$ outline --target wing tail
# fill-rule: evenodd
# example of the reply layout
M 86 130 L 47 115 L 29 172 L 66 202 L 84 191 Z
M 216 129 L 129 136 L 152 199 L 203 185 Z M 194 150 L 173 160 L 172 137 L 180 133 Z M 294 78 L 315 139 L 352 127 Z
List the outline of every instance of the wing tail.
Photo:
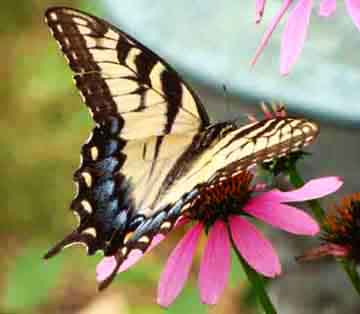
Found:
M 64 239 L 60 241 L 56 244 L 44 255 L 43 259 L 48 259 L 56 255 L 65 248 L 70 246 L 79 244 L 84 246 L 88 249 L 90 245 L 92 238 L 93 237 L 89 234 L 82 234 L 77 231 L 79 230 L 74 230 L 74 231 L 67 235 Z

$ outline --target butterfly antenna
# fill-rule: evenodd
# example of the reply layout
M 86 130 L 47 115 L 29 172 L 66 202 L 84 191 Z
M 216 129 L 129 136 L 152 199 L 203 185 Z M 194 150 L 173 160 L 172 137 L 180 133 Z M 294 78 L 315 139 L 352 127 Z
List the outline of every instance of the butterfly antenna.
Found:
M 223 96 L 225 100 L 225 105 L 227 109 L 228 112 L 232 111 L 230 110 L 229 97 L 229 96 L 227 88 L 225 84 L 223 84 L 222 87 L 223 92 Z
M 229 93 L 226 85 L 224 83 L 222 86 L 223 94 L 225 99 L 225 103 L 227 110 L 228 115 L 231 116 L 232 114 L 232 107 L 230 101 Z M 236 118 L 229 120 L 233 123 L 237 123 L 235 122 L 239 120 L 245 115 L 242 113 L 241 113 L 235 117 Z

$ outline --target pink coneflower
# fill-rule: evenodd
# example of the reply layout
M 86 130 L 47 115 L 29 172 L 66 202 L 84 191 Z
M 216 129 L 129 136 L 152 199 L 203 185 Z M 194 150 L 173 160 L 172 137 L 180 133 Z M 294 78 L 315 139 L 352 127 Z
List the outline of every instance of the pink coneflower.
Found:
M 287 21 L 282 36 L 280 58 L 280 73 L 284 75 L 288 74 L 293 66 L 296 62 L 301 52 L 305 42 L 313 4 L 313 0 L 284 0 L 279 11 L 273 19 L 263 37 L 251 63 L 254 65 L 266 46 L 273 32 L 291 5 L 296 2 L 288 16 Z M 360 31 L 360 0 L 344 0 L 346 5 L 347 10 L 355 25 Z M 328 17 L 334 13 L 336 9 L 336 0 L 322 0 L 320 4 L 319 11 L 320 16 Z M 256 6 L 257 24 L 260 20 L 264 10 L 265 0 L 260 1 Z
M 246 171 L 229 179 L 216 187 L 216 191 L 210 186 L 206 188 L 206 202 L 195 211 L 189 213 L 181 223 L 195 221 L 195 223 L 189 230 L 171 253 L 159 282 L 157 300 L 160 305 L 166 307 L 170 305 L 181 292 L 189 275 L 193 257 L 201 235 L 204 231 L 208 237 L 206 245 L 201 261 L 198 281 L 201 299 L 204 304 L 216 304 L 227 283 L 230 269 L 230 252 L 232 243 L 247 263 L 257 272 L 267 277 L 274 277 L 282 272 L 278 256 L 271 244 L 249 220 L 252 216 L 273 226 L 294 234 L 313 236 L 319 232 L 319 227 L 316 221 L 303 211 L 285 203 L 299 202 L 322 197 L 336 191 L 343 183 L 336 177 L 329 177 L 312 180 L 301 188 L 290 192 L 284 192 L 276 190 L 260 193 L 256 193 L 256 187 L 251 185 L 253 175 Z M 101 281 L 114 269 L 115 261 L 113 257 L 107 257 L 99 264 L 97 270 L 97 279 Z M 119 270 L 124 271 L 139 260 L 143 255 L 137 250 L 136 253 L 131 254 Z M 153 240 L 151 248 L 159 244 L 164 237 L 159 235 Z
M 260 23 L 261 19 L 262 19 L 263 13 L 265 8 L 266 0 L 256 0 L 256 8 L 255 13 L 256 11 L 255 20 L 256 23 Z
M 316 248 L 310 250 L 297 259 L 301 261 L 306 261 L 318 258 L 324 256 L 330 256 L 352 260 L 356 263 L 360 264 L 360 193 L 356 193 L 345 197 L 341 201 L 339 205 L 334 206 L 334 209 L 329 212 L 324 219 L 322 236 L 323 244 Z

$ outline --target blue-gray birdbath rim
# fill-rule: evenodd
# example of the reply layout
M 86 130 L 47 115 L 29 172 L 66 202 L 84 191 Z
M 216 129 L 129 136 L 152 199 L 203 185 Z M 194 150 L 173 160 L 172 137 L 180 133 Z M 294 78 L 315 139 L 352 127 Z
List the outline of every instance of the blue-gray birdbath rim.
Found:
M 279 58 L 281 34 L 284 24 L 283 22 L 274 34 L 269 45 L 255 67 L 251 68 L 249 64 L 264 31 L 280 5 L 280 1 L 267 1 L 264 19 L 260 25 L 254 24 L 254 1 L 236 1 L 232 0 L 208 1 L 185 0 L 179 1 L 119 0 L 103 0 L 107 19 L 160 55 L 176 68 L 180 72 L 198 81 L 218 88 L 225 84 L 230 91 L 238 95 L 259 101 L 270 100 L 285 102 L 290 109 L 337 122 L 351 124 L 355 126 L 360 125 L 360 33 L 353 24 L 342 3 L 339 2 L 336 15 L 326 19 L 318 17 L 315 6 L 312 13 L 306 44 L 298 61 L 289 76 L 283 77 L 279 75 Z

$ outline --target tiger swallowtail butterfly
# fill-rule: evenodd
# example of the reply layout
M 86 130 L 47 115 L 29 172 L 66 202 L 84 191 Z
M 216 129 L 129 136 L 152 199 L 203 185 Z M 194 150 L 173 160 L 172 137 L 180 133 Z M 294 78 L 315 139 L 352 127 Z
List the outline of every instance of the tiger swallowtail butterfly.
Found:
M 115 255 L 118 268 L 131 251 L 138 249 L 145 253 L 155 235 L 168 233 L 182 216 L 194 209 L 193 204 L 201 203 L 203 191 L 231 178 L 258 163 L 272 160 L 301 149 L 313 141 L 319 131 L 317 125 L 305 119 L 292 118 L 279 114 L 238 127 L 233 122 L 210 123 L 209 118 L 200 100 L 188 84 L 161 58 L 133 38 L 102 19 L 74 9 L 63 7 L 56 7 L 46 10 L 46 21 L 74 73 L 75 83 L 95 122 L 95 126 L 88 140 L 81 148 L 81 164 L 74 174 L 74 180 L 78 187 L 78 192 L 71 205 L 71 209 L 79 219 L 78 227 L 50 250 L 44 257 L 49 258 L 68 246 L 82 243 L 90 256 L 100 249 L 107 256 Z M 107 285 L 114 276 L 116 268 L 111 277 L 103 286 Z

